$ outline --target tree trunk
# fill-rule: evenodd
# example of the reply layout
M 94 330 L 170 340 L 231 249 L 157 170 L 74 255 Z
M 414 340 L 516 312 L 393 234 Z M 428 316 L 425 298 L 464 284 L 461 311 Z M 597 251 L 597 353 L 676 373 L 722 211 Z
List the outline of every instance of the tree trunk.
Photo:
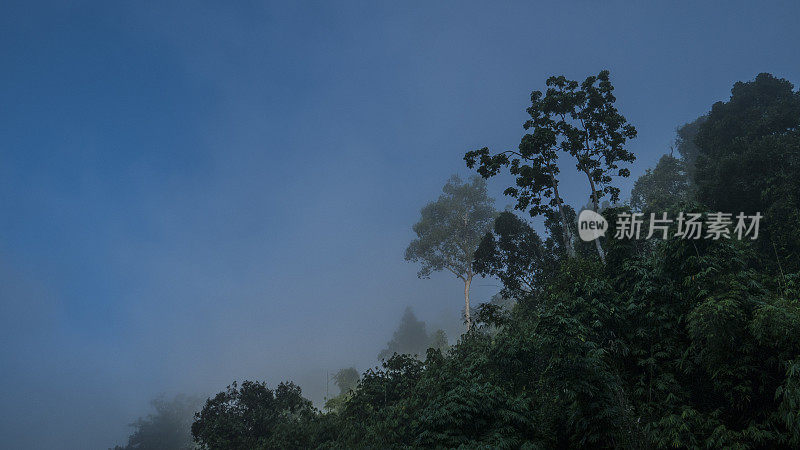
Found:
M 575 257 L 575 252 L 572 243 L 571 234 L 563 207 L 557 187 L 558 183 L 554 176 L 550 174 L 552 185 L 553 183 L 555 198 L 557 202 L 559 212 L 563 230 L 563 237 L 565 246 L 569 257 Z
M 470 308 L 470 301 L 469 296 L 471 281 L 473 276 L 470 272 L 465 279 L 465 288 L 464 292 L 465 298 L 465 315 L 467 331 L 470 331 L 471 327 Z
M 589 172 L 585 171 L 586 174 L 589 179 L 592 193 L 592 197 L 594 206 L 594 212 L 599 212 L 599 204 L 596 190 L 594 182 Z M 602 247 L 600 243 L 600 237 L 594 240 L 598 253 L 603 264 L 605 264 L 605 255 Z

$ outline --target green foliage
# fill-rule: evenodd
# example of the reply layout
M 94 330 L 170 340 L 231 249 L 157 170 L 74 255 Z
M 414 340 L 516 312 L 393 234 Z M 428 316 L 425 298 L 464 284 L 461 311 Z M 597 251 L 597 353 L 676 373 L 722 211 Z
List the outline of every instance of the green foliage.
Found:
M 757 139 L 761 137 L 783 133 L 797 128 L 800 121 L 800 94 L 794 92 L 792 83 L 784 79 L 777 78 L 767 73 L 761 73 L 752 81 L 735 83 L 731 91 L 731 99 L 727 102 L 718 102 L 714 104 L 704 123 L 700 126 L 695 140 L 702 154 L 721 152 L 737 141 Z
M 578 234 L 577 223 L 577 214 L 574 208 L 568 205 L 563 205 L 561 213 L 549 212 L 545 215 L 544 226 L 549 235 L 545 239 L 545 246 L 548 252 L 557 259 L 562 259 L 567 257 L 576 256 L 588 257 L 594 255 L 594 244 L 575 238 Z M 572 242 L 569 243 L 564 240 L 572 238 Z M 568 231 L 564 232 L 565 223 Z
M 227 390 L 208 402 L 192 428 L 195 438 L 204 448 L 665 448 L 798 448 L 800 444 L 800 268 L 796 263 L 800 223 L 797 219 L 799 148 L 793 122 L 795 94 L 785 82 L 762 74 L 754 82 L 736 84 L 730 103 L 715 105 L 707 119 L 697 121 L 696 191 L 686 192 L 678 161 L 666 160 L 637 183 L 640 208 L 662 208 L 679 192 L 686 197 L 679 206 L 686 212 L 740 205 L 721 195 L 727 192 L 769 217 L 787 221 L 770 225 L 756 241 L 671 239 L 644 244 L 631 240 L 608 239 L 606 264 L 578 252 L 572 258 L 557 241 L 563 234 L 549 221 L 550 236 L 544 241 L 523 221 L 509 212 L 501 214 L 479 248 L 473 266 L 477 271 L 498 277 L 516 302 L 510 307 L 496 300 L 476 308 L 476 325 L 445 351 L 429 348 L 424 359 L 395 353 L 378 367 L 366 371 L 356 387 L 326 414 L 318 413 L 294 390 L 294 408 L 277 405 L 271 391 L 258 383 Z M 555 96 L 578 95 L 576 83 L 554 79 Z M 608 208 L 604 212 L 614 234 L 615 216 L 628 209 Z M 608 89 L 588 96 L 586 102 L 608 93 Z M 734 183 L 726 176 L 728 168 L 739 177 Z M 683 164 L 694 149 L 686 147 Z
M 545 94 L 535 90 L 531 95 L 531 106 L 526 110 L 531 118 L 523 126 L 532 131 L 524 135 L 517 151 L 506 151 L 492 155 L 487 147 L 465 153 L 464 159 L 469 168 L 477 167 L 477 172 L 486 178 L 499 174 L 502 167 L 509 167 L 509 172 L 516 177 L 516 185 L 507 188 L 504 193 L 517 199 L 516 209 L 528 210 L 532 216 L 551 215 L 556 207 L 561 224 L 561 243 L 570 257 L 575 255 L 573 237 L 563 203 L 558 193 L 558 149 L 567 153 L 575 160 L 577 170 L 585 174 L 589 182 L 589 197 L 598 212 L 602 197 L 608 195 L 612 203 L 619 201 L 620 189 L 612 183 L 615 177 L 629 177 L 629 169 L 620 167 L 621 164 L 634 162 L 635 156 L 625 148 L 627 141 L 636 137 L 636 130 L 615 107 L 614 87 L 610 81 L 609 71 L 603 70 L 596 76 L 589 76 L 582 83 L 559 76 L 550 77 L 546 83 L 548 88 Z M 599 239 L 594 242 L 601 260 L 605 258 Z
M 454 175 L 448 181 L 443 188 L 443 193 L 438 199 L 422 208 L 420 221 L 412 227 L 417 237 L 409 245 L 405 253 L 405 260 L 421 263 L 418 275 L 426 278 L 434 271 L 446 270 L 463 279 L 469 277 L 474 253 L 483 235 L 491 225 L 496 214 L 492 198 L 488 196 L 485 183 L 480 177 L 474 176 L 466 183 L 462 183 L 459 177 Z
M 717 102 L 698 129 L 695 141 L 699 148 L 696 179 L 699 200 L 711 208 L 719 210 L 754 212 L 762 208 L 762 192 L 769 186 L 790 181 L 782 179 L 796 175 L 798 143 L 796 132 L 800 123 L 800 93 L 794 92 L 792 84 L 785 80 L 775 78 L 768 74 L 759 74 L 754 81 L 735 83 L 729 102 Z M 786 174 L 787 167 L 792 170 Z
M 524 125 L 525 129 L 532 131 L 523 136 L 518 152 L 508 151 L 492 155 L 487 148 L 468 152 L 464 158 L 470 168 L 478 164 L 477 170 L 484 178 L 499 174 L 501 167 L 509 167 L 510 173 L 516 177 L 516 186 L 507 188 L 506 194 L 518 199 L 517 208 L 521 210 L 530 210 L 532 216 L 542 214 L 561 203 L 554 196 L 557 183 L 554 178 L 558 174 L 557 153 L 559 149 L 568 153 L 574 158 L 578 170 L 588 176 L 592 186 L 592 199 L 597 203 L 606 193 L 614 203 L 619 199 L 619 189 L 611 184 L 615 176 L 628 177 L 629 169 L 619 168 L 620 164 L 634 162 L 635 156 L 624 148 L 627 140 L 636 137 L 636 130 L 614 106 L 616 100 L 608 70 L 603 70 L 596 76 L 589 76 L 582 83 L 559 76 L 550 77 L 546 82 L 548 89 L 544 94 L 540 91 L 532 91 L 531 104 L 527 111 L 531 118 Z M 544 200 L 550 197 L 554 198 L 548 203 Z
M 300 388 L 292 383 L 282 383 L 274 390 L 269 389 L 265 383 L 245 381 L 240 386 L 235 382 L 223 392 L 208 400 L 203 408 L 197 415 L 191 429 L 194 439 L 202 449 L 229 449 L 233 450 L 264 449 L 305 448 L 312 442 L 313 436 L 310 431 L 316 412 L 310 401 L 302 397 Z
M 503 296 L 516 297 L 541 288 L 546 268 L 552 265 L 554 259 L 535 230 L 511 212 L 507 211 L 500 214 L 494 222 L 493 232 L 487 233 L 481 242 L 475 255 L 473 267 L 476 272 L 485 276 L 496 276 L 504 285 Z
M 510 173 L 516 177 L 516 186 L 507 188 L 505 194 L 517 199 L 516 209 L 529 212 L 531 216 L 540 215 L 559 207 L 563 203 L 558 194 L 558 184 L 557 177 L 560 171 L 557 163 L 558 159 L 559 131 L 556 112 L 546 106 L 549 100 L 548 98 L 543 99 L 541 91 L 534 91 L 531 95 L 532 106 L 527 110 L 531 117 L 523 126 L 528 132 L 522 138 L 517 151 L 506 151 L 491 155 L 487 147 L 477 150 L 467 152 L 464 158 L 469 168 L 477 167 L 477 172 L 486 179 L 500 173 L 502 167 L 508 167 Z
M 798 408 L 800 399 L 800 329 L 799 274 L 790 274 L 782 285 L 758 273 L 758 253 L 752 245 L 735 241 L 691 241 L 675 239 L 659 243 L 651 252 L 640 253 L 634 245 L 608 246 L 614 269 L 588 258 L 565 258 L 541 290 L 505 313 L 495 303 L 478 307 L 476 326 L 446 352 L 430 349 L 423 361 L 408 355 L 394 355 L 379 368 L 367 370 L 355 390 L 332 412 L 317 417 L 310 413 L 297 427 L 316 439 L 305 443 L 311 447 L 348 448 L 484 447 L 489 448 L 655 448 L 682 447 L 789 448 L 799 443 Z
M 552 77 L 547 80 L 548 89 L 543 106 L 562 118 L 556 123 L 564 138 L 560 144 L 562 149 L 572 155 L 576 162 L 576 168 L 587 175 L 591 184 L 592 196 L 596 209 L 600 200 L 605 194 L 609 195 L 612 203 L 618 201 L 620 189 L 611 184 L 615 176 L 624 177 L 630 176 L 627 168 L 620 168 L 619 164 L 634 162 L 635 156 L 624 147 L 628 139 L 635 138 L 637 133 L 635 129 L 615 107 L 616 98 L 613 94 L 614 88 L 610 81 L 609 71 L 603 70 L 596 76 L 589 76 L 579 85 L 577 81 L 568 80 L 564 76 Z
M 763 237 L 758 240 L 759 250 L 771 272 L 789 273 L 800 269 L 800 236 L 796 225 L 800 219 L 800 92 L 794 91 L 791 82 L 761 73 L 752 81 L 735 83 L 729 102 L 716 103 L 698 129 L 695 141 L 698 147 L 697 167 L 694 179 L 698 200 L 713 210 L 735 213 L 741 211 L 750 214 L 761 212 L 764 216 Z

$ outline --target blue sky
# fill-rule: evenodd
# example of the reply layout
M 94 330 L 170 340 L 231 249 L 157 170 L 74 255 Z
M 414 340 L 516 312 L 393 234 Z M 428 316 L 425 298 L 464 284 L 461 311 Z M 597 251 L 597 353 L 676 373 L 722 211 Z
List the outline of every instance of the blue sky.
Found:
M 421 206 L 436 197 L 450 173 L 469 174 L 461 160 L 465 152 L 482 146 L 503 150 L 518 145 L 530 92 L 555 73 L 578 79 L 610 69 L 620 109 L 640 132 L 630 147 L 638 156 L 623 192 L 670 147 L 676 126 L 692 120 L 729 95 L 732 84 L 766 71 L 800 84 L 800 6 L 795 2 L 576 2 L 488 5 L 483 2 L 275 2 L 77 2 L 4 2 L 0 8 L 0 370 L 0 434 L 19 448 L 105 448 L 124 441 L 128 423 L 147 411 L 147 400 L 159 393 L 214 393 L 235 379 L 297 380 L 316 401 L 324 394 L 325 371 L 355 364 L 361 371 L 372 364 L 407 304 L 431 325 L 456 330 L 462 292 L 458 281 L 443 274 L 421 281 L 402 256 Z M 565 162 L 563 189 L 569 203 L 586 203 L 586 184 Z M 486 300 L 497 289 L 494 280 L 477 281 L 473 297 Z M 501 179 L 489 184 L 501 208 L 508 204 Z

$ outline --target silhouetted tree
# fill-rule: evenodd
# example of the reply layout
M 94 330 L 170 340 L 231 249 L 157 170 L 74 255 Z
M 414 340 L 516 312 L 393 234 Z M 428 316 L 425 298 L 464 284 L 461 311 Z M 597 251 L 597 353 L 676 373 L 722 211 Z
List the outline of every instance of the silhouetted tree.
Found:
M 516 186 L 507 189 L 506 193 L 519 199 L 517 207 L 523 209 L 531 205 L 537 214 L 541 212 L 541 199 L 555 194 L 557 183 L 554 178 L 555 146 L 568 153 L 574 158 L 578 170 L 586 175 L 590 185 L 590 197 L 597 212 L 600 207 L 600 199 L 608 194 L 612 203 L 619 200 L 619 188 L 612 184 L 613 177 L 629 177 L 629 168 L 619 168 L 619 164 L 634 162 L 635 156 L 624 148 L 627 140 L 636 137 L 636 130 L 614 106 L 616 100 L 607 70 L 603 70 L 596 76 L 587 77 L 582 83 L 567 79 L 563 76 L 552 76 L 546 82 L 548 89 L 544 95 L 539 91 L 534 91 L 531 96 L 531 107 L 527 109 L 532 119 L 526 123 L 526 127 L 532 127 L 534 132 L 524 137 L 519 152 L 504 152 L 490 157 L 487 147 L 464 155 L 468 166 L 472 168 L 479 159 L 480 165 L 477 171 L 487 177 L 498 173 L 501 166 L 510 165 L 512 174 L 517 175 Z M 567 234 L 569 229 L 560 200 L 555 198 L 553 206 L 559 206 L 562 223 L 562 232 Z M 605 256 L 599 239 L 594 241 L 601 260 L 605 261 Z M 518 157 L 509 159 L 508 154 Z M 565 242 L 571 240 L 565 235 Z
M 396 354 L 404 354 L 416 356 L 423 356 L 428 348 L 432 348 L 440 350 L 445 350 L 448 346 L 448 342 L 446 334 L 443 330 L 439 329 L 430 334 L 426 331 L 426 326 L 425 322 L 417 319 L 411 307 L 407 307 L 391 340 L 387 343 L 387 347 L 382 350 L 378 355 L 379 359 L 387 359 Z
M 517 199 L 516 209 L 528 212 L 532 216 L 547 214 L 555 208 L 562 223 L 563 243 L 569 256 L 574 256 L 573 245 L 573 235 L 570 231 L 564 209 L 564 203 L 559 193 L 557 176 L 560 171 L 558 164 L 558 112 L 547 106 L 551 98 L 543 97 L 541 91 L 533 91 L 531 95 L 531 106 L 526 110 L 531 117 L 523 126 L 528 132 L 522 138 L 517 151 L 510 150 L 491 155 L 487 147 L 468 152 L 464 158 L 469 168 L 473 168 L 478 163 L 477 172 L 486 179 L 499 173 L 501 167 L 508 167 L 510 173 L 516 177 L 516 186 L 508 187 L 503 193 Z
M 503 295 L 516 298 L 532 293 L 541 287 L 543 273 L 553 262 L 552 254 L 548 252 L 537 232 L 513 213 L 508 210 L 499 215 L 495 221 L 492 232 L 486 233 L 478 248 L 473 265 L 475 272 L 483 275 L 496 277 L 504 284 Z

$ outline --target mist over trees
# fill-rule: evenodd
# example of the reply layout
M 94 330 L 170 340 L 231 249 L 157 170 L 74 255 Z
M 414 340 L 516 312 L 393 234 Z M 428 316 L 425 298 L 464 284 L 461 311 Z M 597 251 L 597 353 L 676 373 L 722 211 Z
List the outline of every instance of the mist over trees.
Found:
M 697 160 L 700 150 L 698 145 L 694 142 L 700 127 L 708 117 L 703 115 L 691 122 L 681 126 L 676 129 L 675 148 L 678 152 L 685 168 L 690 184 L 694 179 L 696 171 Z
M 424 356 L 428 348 L 444 349 L 447 345 L 447 338 L 446 334 L 443 330 L 439 329 L 432 334 L 428 333 L 425 322 L 418 319 L 414 313 L 411 307 L 407 307 L 404 312 L 399 324 L 387 346 L 379 352 L 378 358 L 382 360 L 390 358 L 393 354 L 406 354 L 411 355 Z
M 334 382 L 340 390 L 339 394 L 346 394 L 357 386 L 359 379 L 359 372 L 353 367 L 349 367 L 338 371 L 333 377 Z
M 170 400 L 162 396 L 150 401 L 155 412 L 144 418 L 140 418 L 131 425 L 134 429 L 125 446 L 115 446 L 113 450 L 190 450 L 195 448 L 191 433 L 191 427 L 195 417 L 195 412 L 199 410 L 203 403 L 201 398 L 183 395 L 178 395 Z
M 474 254 L 482 237 L 491 225 L 496 215 L 493 199 L 488 196 L 485 181 L 475 175 L 467 182 L 463 184 L 459 176 L 453 175 L 442 189 L 443 193 L 438 199 L 422 208 L 420 220 L 412 227 L 417 237 L 408 246 L 405 253 L 405 260 L 420 263 L 421 267 L 418 273 L 419 278 L 429 277 L 432 272 L 448 271 L 464 282 L 465 318 L 467 330 L 471 328 L 470 305 L 470 288 L 474 275 L 472 264 Z
M 351 395 L 352 391 L 356 388 L 360 378 L 359 372 L 353 367 L 341 369 L 336 373 L 332 377 L 334 384 L 338 387 L 339 391 L 338 395 L 325 399 L 324 409 L 328 411 L 338 411 Z
M 618 216 L 635 212 L 698 212 L 707 225 L 709 212 L 764 214 L 759 239 L 656 239 L 645 242 L 607 238 L 601 251 L 575 238 L 575 210 L 556 195 L 558 170 L 552 165 L 557 147 L 575 157 L 590 182 L 593 208 L 602 194 L 615 201 L 620 194 L 612 179 L 628 173 L 617 165 L 634 159 L 622 145 L 636 133 L 616 110 L 606 71 L 581 84 L 556 77 L 548 79 L 548 95 L 533 93 L 532 132 L 523 137 L 519 152 L 491 155 L 486 148 L 465 154 L 466 163 L 487 178 L 506 166 L 517 182 L 505 192 L 518 200 L 517 209 L 545 218 L 543 234 L 511 210 L 495 214 L 482 179 L 449 180 L 440 199 L 424 208 L 406 257 L 421 264 L 420 276 L 447 269 L 466 283 L 477 274 L 500 280 L 502 291 L 467 315 L 468 328 L 451 347 L 441 329 L 431 334 L 408 307 L 388 344 L 380 353 L 381 365 L 359 373 L 353 368 L 342 369 L 333 377 L 341 392 L 319 412 L 293 383 L 280 383 L 274 390 L 260 382 L 235 383 L 206 402 L 190 429 L 200 449 L 347 448 L 793 448 L 800 446 L 800 129 L 800 95 L 791 83 L 767 74 L 734 85 L 730 99 L 677 131 L 678 157 L 666 155 L 634 183 L 630 204 L 605 208 L 602 212 L 615 233 Z M 555 110 L 576 120 L 591 119 L 596 124 L 573 129 L 559 122 Z M 553 137 L 560 132 L 566 137 L 557 145 Z
M 637 179 L 631 192 L 630 206 L 633 210 L 644 213 L 647 217 L 652 213 L 658 213 L 670 211 L 673 207 L 689 200 L 689 176 L 686 169 L 688 163 L 671 155 L 663 155 L 653 169 L 647 169 L 646 173 Z

